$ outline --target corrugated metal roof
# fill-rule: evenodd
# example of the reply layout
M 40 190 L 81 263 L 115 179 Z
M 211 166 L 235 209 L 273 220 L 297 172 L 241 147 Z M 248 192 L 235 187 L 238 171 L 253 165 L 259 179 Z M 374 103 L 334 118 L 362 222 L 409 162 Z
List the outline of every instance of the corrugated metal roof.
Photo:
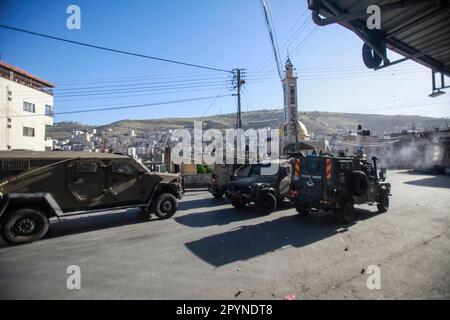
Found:
M 426 66 L 444 74 L 450 77 L 450 6 L 448 0 L 423 0 L 418 2 L 393 0 L 328 0 L 328 2 L 338 8 L 341 13 L 353 13 L 366 10 L 369 5 L 377 5 L 381 7 L 388 4 L 398 3 L 404 5 L 403 7 L 390 10 L 381 10 L 381 30 L 386 40 L 387 48 Z M 328 17 L 335 15 L 322 6 L 321 15 Z M 338 22 L 347 28 L 352 29 L 351 23 L 343 22 Z M 366 24 L 365 19 L 357 19 L 360 25 Z

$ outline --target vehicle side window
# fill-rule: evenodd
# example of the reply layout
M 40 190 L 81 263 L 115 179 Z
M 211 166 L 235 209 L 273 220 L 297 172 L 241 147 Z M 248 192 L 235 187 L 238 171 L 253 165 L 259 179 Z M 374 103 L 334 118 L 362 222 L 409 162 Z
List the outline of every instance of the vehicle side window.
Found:
M 115 173 L 131 175 L 135 175 L 139 172 L 138 169 L 129 163 L 115 163 L 112 168 L 112 171 Z
M 269 163 L 267 164 L 260 164 L 252 165 L 251 167 L 250 176 L 260 176 L 261 174 L 261 169 L 264 168 L 270 168 L 271 164 Z
M 93 173 L 97 172 L 97 164 L 95 163 L 77 163 L 76 170 L 77 173 Z
M 251 166 L 246 165 L 246 166 L 241 167 L 235 171 L 235 175 L 238 176 L 245 177 L 249 176 L 250 172 Z

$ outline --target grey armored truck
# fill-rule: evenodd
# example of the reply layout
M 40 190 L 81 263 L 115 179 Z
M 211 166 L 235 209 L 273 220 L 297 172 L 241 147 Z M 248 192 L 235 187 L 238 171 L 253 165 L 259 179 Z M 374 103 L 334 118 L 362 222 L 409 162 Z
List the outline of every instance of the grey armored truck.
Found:
M 152 173 L 131 157 L 121 154 L 58 151 L 44 152 L 20 151 L 6 151 L 0 153 L 0 230 L 2 238 L 10 244 L 20 244 L 34 241 L 44 237 L 49 227 L 49 218 L 60 217 L 115 209 L 137 207 L 142 209 L 143 217 L 147 219 L 153 214 L 162 219 L 170 218 L 177 211 L 178 201 L 182 196 L 180 177 L 172 174 L 160 174 Z

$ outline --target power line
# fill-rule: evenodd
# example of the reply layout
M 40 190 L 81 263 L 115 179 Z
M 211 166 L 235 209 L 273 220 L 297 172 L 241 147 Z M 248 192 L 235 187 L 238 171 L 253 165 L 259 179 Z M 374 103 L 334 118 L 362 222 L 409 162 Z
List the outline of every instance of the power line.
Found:
M 128 55 L 149 59 L 170 63 L 192 67 L 210 70 L 231 73 L 231 71 L 229 70 L 222 69 L 184 62 L 163 58 L 155 57 L 137 53 L 105 47 L 86 43 L 71 40 L 53 36 L 35 32 L 23 29 L 5 25 L 1 24 L 0 23 L 0 27 L 6 29 L 24 33 L 42 37 L 60 41 L 73 44 L 108 51 Z
M 211 103 L 203 114 L 201 118 L 203 119 L 206 114 L 208 113 L 211 108 L 215 103 L 217 99 L 220 95 L 222 91 L 226 86 L 226 83 L 224 83 L 224 84 L 220 89 L 215 97 Z
M 157 91 L 164 91 L 174 89 L 202 88 L 203 87 L 214 87 L 224 82 L 222 81 L 212 81 L 210 82 L 204 82 L 188 84 L 184 85 L 182 84 L 159 86 L 153 86 L 137 87 L 113 89 L 94 90 L 90 90 L 67 92 L 59 93 L 55 94 L 55 98 L 61 98 L 83 96 L 112 95 L 124 93 L 146 92 Z M 34 97 L 34 95 L 28 94 L 17 94 L 14 96 L 23 98 Z
M 309 25 L 312 21 L 305 20 L 298 30 L 290 37 L 286 41 L 282 43 L 281 48 L 283 50 L 288 49 L 291 44 L 295 42 L 298 38 Z M 261 70 L 261 72 L 267 72 L 266 69 L 271 66 L 272 62 L 272 55 L 267 58 L 254 69 L 255 70 Z
M 318 25 L 317 27 L 316 25 L 306 36 L 303 41 L 302 41 L 298 44 L 296 48 L 294 48 L 292 55 L 295 56 L 306 43 L 307 42 L 310 40 L 319 29 Z
M 174 73 L 154 74 L 152 76 L 146 75 L 140 75 L 124 77 L 118 77 L 96 78 L 81 79 L 61 80 L 62 79 L 52 81 L 57 84 L 59 86 L 68 86 L 80 83 L 99 83 L 120 82 L 124 82 L 136 80 L 149 80 L 177 78 L 185 78 L 211 76 L 214 74 L 216 74 L 211 71 L 205 71 L 201 70 L 203 71 L 189 72 Z
M 210 91 L 215 89 L 219 89 L 218 85 L 217 87 L 209 88 L 187 89 L 188 90 L 182 89 L 169 89 L 162 92 L 145 93 L 133 94 L 129 94 L 118 96 L 102 96 L 85 98 L 67 99 L 57 100 L 56 99 L 57 103 L 66 102 L 72 102 L 98 100 L 104 100 L 117 99 L 149 96 L 173 94 L 184 93 L 189 93 L 206 91 Z
M 274 30 L 272 30 L 273 28 L 270 23 L 271 19 L 270 15 L 266 6 L 265 0 L 261 0 L 261 3 L 264 15 L 264 18 L 271 43 L 275 60 L 277 68 L 278 73 L 281 81 L 283 77 L 281 69 L 281 62 L 279 56 L 278 45 L 276 42 L 276 38 Z
M 287 47 L 293 38 L 296 39 L 304 26 L 308 20 L 306 18 L 305 20 L 298 30 L 296 30 L 290 37 L 290 33 L 296 29 L 299 22 L 301 22 L 304 16 L 309 10 L 307 7 L 300 17 L 292 26 L 289 30 L 282 38 L 282 42 L 281 46 L 282 50 Z M 272 62 L 273 55 L 272 54 L 272 50 L 270 50 L 265 53 L 266 58 L 261 61 L 261 62 L 252 69 L 256 70 L 261 69 L 265 69 L 268 62 Z
M 233 95 L 219 95 L 217 96 L 213 96 L 193 98 L 188 99 L 176 100 L 160 102 L 144 104 L 133 105 L 113 107 L 101 108 L 93 109 L 89 109 L 74 111 L 66 111 L 55 113 L 53 114 L 55 115 L 70 114 L 87 113 L 105 111 L 118 110 L 127 109 L 140 108 L 152 106 L 164 105 L 180 103 L 187 102 L 195 101 L 206 100 L 214 98 L 229 97 Z M 36 116 L 45 116 L 45 114 L 34 114 L 30 115 L 11 115 L 7 118 L 27 117 Z M 6 117 L 1 117 L 4 118 Z

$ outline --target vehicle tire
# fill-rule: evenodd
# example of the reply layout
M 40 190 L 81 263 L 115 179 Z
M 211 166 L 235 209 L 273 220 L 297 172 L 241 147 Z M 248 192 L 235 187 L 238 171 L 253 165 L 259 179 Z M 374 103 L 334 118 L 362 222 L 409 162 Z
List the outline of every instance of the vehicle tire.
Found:
M 237 209 L 244 209 L 246 206 L 247 205 L 236 201 L 232 201 L 231 203 L 233 207 L 235 207 Z
M 340 208 L 336 209 L 335 212 L 336 217 L 340 223 L 345 224 L 351 223 L 354 219 L 354 207 L 353 200 L 351 199 L 344 199 L 342 203 Z
M 296 211 L 301 215 L 303 216 L 308 215 L 309 215 L 310 211 L 309 209 L 301 207 L 296 207 Z
M 222 199 L 224 195 L 224 193 L 222 192 L 218 192 L 220 193 L 213 193 L 213 197 L 218 200 Z
M 30 208 L 21 208 L 10 212 L 2 219 L 1 236 L 7 243 L 18 245 L 16 244 L 21 244 L 28 243 L 39 240 L 47 233 L 49 226 L 49 221 L 47 216 L 39 210 Z
M 173 216 L 177 210 L 178 206 L 178 203 L 176 198 L 173 194 L 169 193 L 164 193 L 160 195 L 154 200 L 153 199 L 151 211 L 160 219 L 167 219 Z
M 255 203 L 255 207 L 257 212 L 263 214 L 269 214 L 276 210 L 277 204 L 277 200 L 275 196 L 271 193 L 267 192 L 263 192 L 265 193 L 260 194 L 256 200 Z
M 389 196 L 387 192 L 384 192 L 380 194 L 380 198 L 378 204 L 377 203 L 378 212 L 381 213 L 388 211 L 389 205 Z

